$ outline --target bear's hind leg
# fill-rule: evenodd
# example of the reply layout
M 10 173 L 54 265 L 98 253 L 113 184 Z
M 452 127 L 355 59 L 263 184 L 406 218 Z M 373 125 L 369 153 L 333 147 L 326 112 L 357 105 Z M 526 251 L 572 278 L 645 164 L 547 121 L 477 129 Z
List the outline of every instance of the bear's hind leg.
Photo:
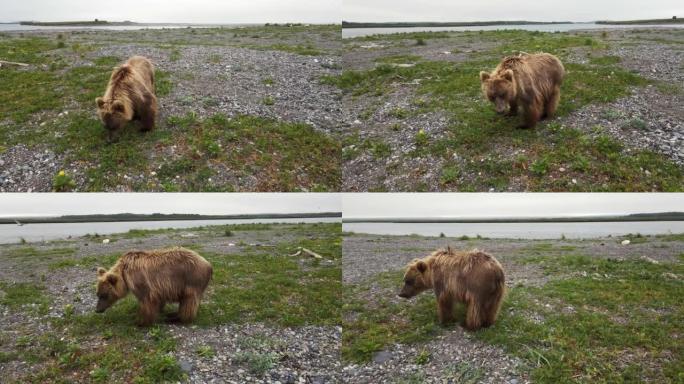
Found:
M 472 297 L 467 302 L 467 311 L 466 315 L 465 328 L 471 331 L 477 330 L 482 327 L 482 316 L 480 304 L 477 300 Z
M 178 316 L 181 322 L 186 323 L 193 321 L 196 316 L 198 310 L 199 304 L 199 296 L 193 292 L 187 292 L 184 297 L 180 302 Z
M 557 108 L 559 102 L 560 96 L 560 89 L 557 85 L 550 96 L 545 105 L 544 116 L 545 118 L 549 118 L 553 117 Z
M 155 96 L 150 94 L 145 99 L 145 104 L 141 108 L 139 113 L 143 131 L 149 131 L 153 129 L 155 125 L 157 110 L 157 101 Z

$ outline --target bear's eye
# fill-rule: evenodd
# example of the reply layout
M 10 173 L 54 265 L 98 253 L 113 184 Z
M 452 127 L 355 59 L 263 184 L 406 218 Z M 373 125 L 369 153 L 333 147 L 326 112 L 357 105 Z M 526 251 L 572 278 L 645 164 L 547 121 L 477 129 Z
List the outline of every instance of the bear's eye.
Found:
M 107 298 L 107 294 L 105 293 L 101 293 L 97 295 L 99 299 L 106 300 Z
M 406 285 L 413 285 L 414 281 L 413 279 L 409 279 L 411 280 L 407 280 L 405 281 Z

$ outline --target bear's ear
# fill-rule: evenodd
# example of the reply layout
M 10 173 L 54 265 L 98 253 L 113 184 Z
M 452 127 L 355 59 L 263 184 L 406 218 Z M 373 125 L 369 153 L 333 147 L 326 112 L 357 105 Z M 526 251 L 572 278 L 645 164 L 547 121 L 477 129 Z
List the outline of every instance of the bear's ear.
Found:
M 416 265 L 417 268 L 420 273 L 424 273 L 427 269 L 427 264 L 423 261 L 419 261 Z
M 482 71 L 480 73 L 480 79 L 482 83 L 490 78 L 490 74 L 488 72 Z
M 509 81 L 512 81 L 513 77 L 513 71 L 509 69 L 505 71 L 504 71 L 502 75 L 503 78 Z
M 98 107 L 99 108 L 103 108 L 105 103 L 103 98 L 101 97 L 97 97 L 96 99 L 96 103 Z
M 100 267 L 97 270 L 98 276 L 101 276 L 105 274 L 106 272 L 106 270 L 104 268 Z
M 113 111 L 122 112 L 122 114 L 125 110 L 124 104 L 119 100 L 117 100 L 112 103 L 112 109 Z
M 116 285 L 117 281 L 118 281 L 118 277 L 117 276 L 113 274 L 109 274 L 108 276 L 107 274 L 107 281 L 112 285 Z

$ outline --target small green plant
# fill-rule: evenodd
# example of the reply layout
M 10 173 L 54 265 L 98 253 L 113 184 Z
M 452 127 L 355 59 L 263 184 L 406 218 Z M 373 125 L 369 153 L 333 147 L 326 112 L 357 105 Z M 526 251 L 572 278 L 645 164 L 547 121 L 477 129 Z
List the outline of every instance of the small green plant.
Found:
M 548 171 L 549 167 L 548 160 L 544 158 L 537 160 L 531 164 L 530 169 L 535 175 L 541 176 L 545 175 Z
M 428 134 L 423 130 L 425 129 L 421 129 L 416 133 L 415 138 L 415 142 L 417 147 L 422 147 L 427 145 L 428 143 Z
M 447 166 L 442 169 L 442 174 L 440 180 L 442 184 L 449 184 L 455 182 L 458 178 L 460 174 L 460 169 L 456 167 L 451 166 Z
M 398 119 L 404 119 L 409 116 L 409 112 L 405 109 L 400 107 L 396 107 L 389 112 L 389 115 Z
M 262 375 L 275 366 L 277 359 L 277 355 L 273 353 L 261 354 L 250 352 L 245 352 L 236 354 L 235 359 L 238 363 L 246 363 L 251 373 L 258 375 Z
M 273 78 L 269 77 L 264 79 L 263 78 L 262 82 L 264 85 L 268 85 L 269 86 L 274 84 L 275 82 Z
M 66 304 L 64 308 L 64 317 L 68 319 L 72 317 L 74 313 L 74 306 L 71 304 Z
M 64 192 L 72 190 L 76 186 L 74 181 L 70 176 L 66 174 L 64 170 L 61 170 L 53 179 L 53 191 L 58 192 Z
M 197 355 L 204 358 L 211 358 L 216 355 L 215 354 L 215 353 L 211 346 L 201 346 L 196 349 L 196 351 Z
M 93 381 L 97 383 L 106 383 L 110 375 L 109 371 L 106 368 L 102 367 L 98 367 L 96 368 L 90 372 L 90 376 Z
M 632 129 L 643 130 L 647 129 L 647 123 L 643 120 L 639 118 L 633 118 L 628 121 L 622 125 L 623 130 L 624 129 Z
M 429 360 L 431 355 L 427 350 L 423 349 L 416 357 L 415 360 L 414 360 L 416 364 L 421 365 L 422 365 L 426 364 Z
M 271 96 L 267 96 L 262 99 L 262 102 L 264 105 L 271 106 L 275 104 L 275 99 Z
M 415 44 L 417 46 L 423 46 L 427 45 L 426 41 L 422 38 L 417 38 Z
M 224 234 L 224 236 L 228 237 L 232 237 L 234 235 L 233 231 L 232 231 L 229 229 L 225 229 Z

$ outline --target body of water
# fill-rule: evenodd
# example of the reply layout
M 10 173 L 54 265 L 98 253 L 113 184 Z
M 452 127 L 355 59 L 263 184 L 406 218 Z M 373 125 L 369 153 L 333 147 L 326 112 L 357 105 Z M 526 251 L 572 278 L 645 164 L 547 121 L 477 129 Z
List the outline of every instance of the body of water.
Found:
M 69 236 L 75 237 L 97 233 L 101 235 L 127 232 L 132 229 L 190 228 L 202 226 L 233 224 L 258 223 L 320 223 L 340 222 L 342 218 L 336 217 L 329 218 L 289 218 L 267 219 L 244 219 L 222 220 L 192 220 L 170 221 L 112 222 L 78 223 L 50 223 L 28 224 L 21 226 L 14 224 L 0 224 L 0 244 L 18 243 L 22 238 L 29 242 L 63 239 Z
M 119 31 L 130 30 L 153 29 L 174 29 L 191 27 L 194 28 L 207 28 L 230 27 L 240 27 L 253 26 L 252 24 L 248 25 L 244 24 L 222 24 L 210 25 L 200 24 L 196 25 L 180 24 L 150 24 L 128 25 L 117 25 L 109 26 L 105 25 L 97 26 L 45 26 L 29 25 L 13 24 L 0 24 L 0 31 L 21 31 L 44 30 L 60 31 L 77 30 L 108 30 Z
M 516 29 L 520 30 L 550 32 L 566 32 L 574 30 L 599 29 L 643 28 L 684 28 L 684 24 L 668 24 L 646 25 L 611 25 L 591 23 L 567 23 L 563 24 L 537 24 L 503 25 L 473 26 L 449 27 L 412 27 L 390 28 L 343 28 L 342 35 L 343 38 L 350 38 L 374 35 L 377 34 L 387 34 L 413 32 L 419 32 L 456 31 L 469 31 L 510 30 Z
M 645 235 L 684 233 L 684 221 L 652 221 L 648 222 L 588 222 L 566 223 L 343 223 L 343 230 L 348 232 L 387 235 L 405 235 L 416 234 L 424 236 L 439 236 L 441 232 L 450 237 L 457 237 L 465 235 L 471 237 L 479 236 L 493 238 L 551 239 L 555 239 L 563 237 L 570 238 L 591 238 L 604 237 L 609 235 L 616 236 L 639 233 Z

